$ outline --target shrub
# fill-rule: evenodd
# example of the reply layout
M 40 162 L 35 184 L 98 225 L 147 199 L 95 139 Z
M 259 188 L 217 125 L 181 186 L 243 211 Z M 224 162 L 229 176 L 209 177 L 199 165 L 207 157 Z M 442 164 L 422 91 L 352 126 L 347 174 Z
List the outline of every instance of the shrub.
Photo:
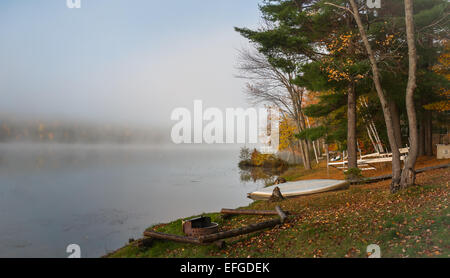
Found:
M 351 168 L 344 172 L 344 173 L 347 180 L 361 180 L 363 178 L 361 169 L 357 168 Z
M 246 147 L 242 147 L 240 151 L 240 157 L 239 155 L 240 161 L 247 161 L 251 159 L 251 153 L 250 149 Z

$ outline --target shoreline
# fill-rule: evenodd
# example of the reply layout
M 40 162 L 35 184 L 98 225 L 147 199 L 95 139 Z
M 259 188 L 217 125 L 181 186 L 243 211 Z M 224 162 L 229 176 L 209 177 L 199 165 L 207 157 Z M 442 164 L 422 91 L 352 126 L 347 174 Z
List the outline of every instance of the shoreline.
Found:
M 284 231 L 288 231 L 303 217 L 299 215 L 294 215 L 294 219 L 283 225 L 272 230 L 267 230 L 226 240 L 229 247 L 222 250 L 212 246 L 199 246 L 162 241 L 155 243 L 151 247 L 137 246 L 141 239 L 136 240 L 114 251 L 103 256 L 103 258 L 118 257 L 128 257 L 132 258 L 139 257 L 211 257 L 233 256 L 255 257 L 255 251 L 258 257 L 265 257 L 271 253 L 258 253 L 257 248 L 252 248 L 255 238 L 260 238 L 256 243 L 270 245 L 271 241 L 266 239 L 267 236 Z M 273 209 L 277 204 L 285 210 L 297 212 L 308 210 L 308 205 L 317 210 L 321 210 L 320 203 L 326 207 L 330 205 L 330 200 L 341 203 L 348 198 L 352 199 L 352 195 L 359 195 L 369 198 L 375 195 L 385 198 L 390 202 L 391 196 L 384 194 L 388 189 L 389 181 L 383 180 L 372 184 L 352 185 L 349 189 L 292 198 L 281 202 L 270 203 L 265 201 L 253 201 L 250 205 L 238 209 Z M 450 173 L 449 168 L 439 169 L 433 167 L 427 174 L 419 173 L 417 178 L 423 181 L 426 194 L 432 194 L 438 191 L 446 196 L 448 195 L 448 187 L 442 177 L 448 177 Z M 217 222 L 224 230 L 241 226 L 247 224 L 267 220 L 267 217 L 255 216 L 236 216 L 229 220 L 223 220 L 219 212 L 201 214 L 211 217 L 213 222 Z M 181 228 L 182 221 L 196 216 L 181 218 L 168 223 L 154 225 L 146 229 L 154 229 L 161 232 L 182 235 Z M 289 176 L 293 170 L 289 169 L 284 176 L 289 180 L 298 179 L 308 179 L 308 176 L 316 176 L 321 173 L 316 169 L 300 178 Z M 434 159 L 422 160 L 419 165 L 425 164 L 431 167 L 436 166 L 436 164 L 447 165 L 450 161 L 438 161 Z M 395 195 L 391 198 L 409 198 L 406 193 Z M 320 256 L 328 257 L 342 257 L 335 253 Z M 344 210 L 352 206 L 348 202 L 344 204 Z M 352 255 L 359 257 L 364 255 L 360 251 Z M 423 190 L 416 186 L 409 190 Z M 296 237 L 295 241 L 306 239 Z M 283 254 L 271 254 L 278 257 Z M 253 244 L 245 246 L 248 241 Z M 308 230 L 309 226 L 301 226 Z M 392 215 L 395 219 L 400 216 Z M 429 180 L 428 176 L 435 177 Z M 449 212 L 447 207 L 444 212 Z M 445 251 L 450 254 L 450 249 Z M 414 202 L 420 201 L 414 198 Z M 304 203 L 308 204 L 305 209 Z M 401 253 L 394 256 L 399 257 Z M 328 200 L 327 204 L 322 203 Z

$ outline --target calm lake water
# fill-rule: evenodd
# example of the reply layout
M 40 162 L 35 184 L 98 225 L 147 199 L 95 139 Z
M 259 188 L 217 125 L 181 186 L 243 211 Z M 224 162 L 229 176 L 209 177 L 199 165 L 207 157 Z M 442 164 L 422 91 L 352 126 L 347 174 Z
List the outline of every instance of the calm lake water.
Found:
M 82 257 L 99 257 L 126 244 L 129 238 L 139 238 L 144 230 L 150 225 L 206 212 L 217 211 L 225 207 L 232 208 L 249 204 L 251 200 L 247 199 L 246 194 L 263 186 L 263 183 L 242 182 L 237 164 L 240 150 L 236 147 L 196 147 L 192 146 L 174 147 L 113 146 L 108 145 L 0 144 L 0 257 L 67 257 L 66 248 L 69 244 L 80 244 Z

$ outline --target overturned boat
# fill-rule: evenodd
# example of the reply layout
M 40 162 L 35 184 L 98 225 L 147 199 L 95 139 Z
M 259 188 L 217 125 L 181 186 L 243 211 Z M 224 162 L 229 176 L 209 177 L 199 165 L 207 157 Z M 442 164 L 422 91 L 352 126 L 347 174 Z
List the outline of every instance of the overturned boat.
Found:
M 283 197 L 290 198 L 299 196 L 319 193 L 341 189 L 347 188 L 349 186 L 349 182 L 345 180 L 315 179 L 317 180 L 305 180 L 285 183 L 283 184 L 271 186 L 248 194 L 248 197 L 255 200 L 265 200 L 270 198 L 275 188 L 279 187 L 280 190 Z

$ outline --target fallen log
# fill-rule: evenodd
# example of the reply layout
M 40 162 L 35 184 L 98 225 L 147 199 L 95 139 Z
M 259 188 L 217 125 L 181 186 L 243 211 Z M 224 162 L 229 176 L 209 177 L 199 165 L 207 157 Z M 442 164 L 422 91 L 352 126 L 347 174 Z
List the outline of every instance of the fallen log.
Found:
M 221 214 L 228 215 L 257 215 L 270 216 L 274 216 L 278 215 L 278 212 L 273 210 L 252 210 L 232 209 L 227 209 L 225 208 L 221 210 Z
M 275 209 L 277 213 L 280 217 L 281 223 L 284 223 L 286 218 L 287 218 L 287 216 L 283 210 L 278 206 L 276 206 Z
M 147 237 L 159 239 L 167 240 L 184 243 L 199 244 L 200 244 L 200 242 L 197 238 L 182 236 L 175 235 L 162 233 L 157 232 L 153 231 L 146 231 L 145 233 L 144 231 L 144 236 Z
M 197 239 L 202 243 L 206 243 L 213 242 L 227 238 L 235 237 L 237 236 L 246 234 L 262 230 L 268 228 L 274 227 L 278 225 L 282 224 L 281 219 L 277 218 L 278 219 L 273 219 L 268 221 L 262 222 L 255 224 L 251 224 L 247 226 L 239 228 L 208 235 L 201 236 Z
M 160 239 L 167 240 L 184 243 L 198 244 L 202 245 L 209 244 L 214 244 L 220 248 L 224 247 L 225 243 L 223 239 L 234 237 L 266 229 L 267 228 L 271 228 L 284 223 L 287 217 L 286 213 L 278 206 L 276 206 L 274 211 L 239 210 L 223 209 L 222 208 L 222 212 L 233 214 L 239 212 L 250 213 L 261 212 L 266 213 L 262 215 L 277 215 L 281 218 L 278 218 L 254 224 L 247 225 L 247 226 L 230 230 L 207 235 L 200 236 L 196 238 L 162 233 L 153 231 L 148 231 L 144 232 L 144 236 L 150 241 L 154 239 Z
M 200 245 L 208 245 L 212 244 L 219 248 L 219 249 L 223 249 L 226 245 L 225 241 L 221 240 L 214 241 L 205 243 L 200 242 L 197 238 L 176 235 L 161 233 L 153 231 L 147 231 L 143 233 L 145 238 L 141 240 L 142 244 L 136 245 L 139 247 L 150 247 L 153 242 L 156 239 L 174 241 L 176 242 L 193 244 Z

